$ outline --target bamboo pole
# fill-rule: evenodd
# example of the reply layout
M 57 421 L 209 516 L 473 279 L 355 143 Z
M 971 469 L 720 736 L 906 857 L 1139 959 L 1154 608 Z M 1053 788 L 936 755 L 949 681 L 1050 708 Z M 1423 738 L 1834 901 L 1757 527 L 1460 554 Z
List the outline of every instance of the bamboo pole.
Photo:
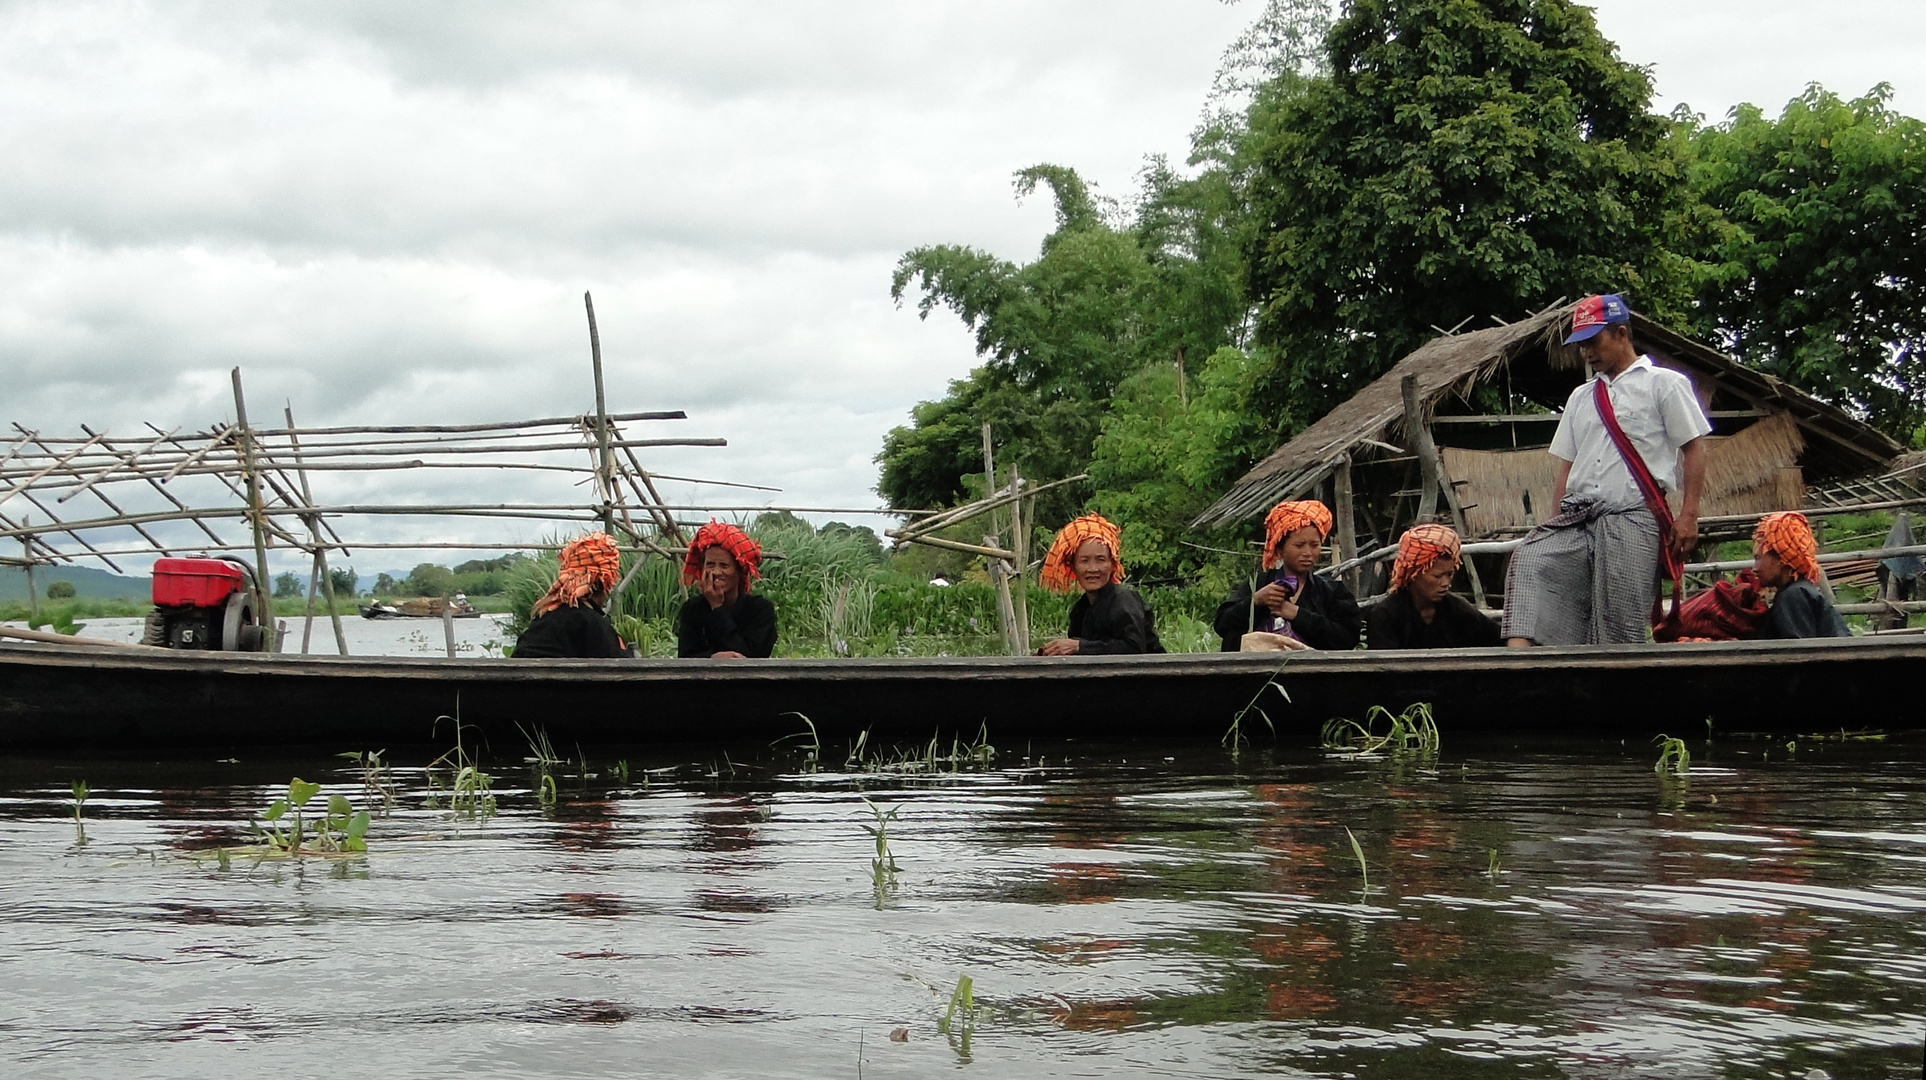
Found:
M 599 448 L 597 470 L 602 503 L 601 513 L 605 532 L 612 536 L 614 532 L 614 518 L 612 506 L 614 464 L 610 446 L 611 438 L 605 398 L 603 369 L 599 336 L 590 292 L 585 291 L 584 298 L 590 336 L 596 407 L 596 436 Z
M 1013 465 L 1011 471 L 1011 491 L 1015 497 L 1011 505 L 1012 549 L 1015 578 L 1014 605 L 1014 623 L 1017 635 L 1015 655 L 1029 655 L 1031 651 L 1030 630 L 1027 595 L 1028 539 L 1025 528 L 1021 494 L 1022 484 L 1017 467 Z
M 115 449 L 128 463 L 129 469 L 158 493 L 178 509 L 187 510 L 187 505 L 170 491 L 145 468 L 136 462 L 137 455 L 126 451 Z M 203 522 L 196 519 L 195 524 L 212 540 L 218 544 L 223 542 L 219 536 Z M 102 447 L 114 448 L 112 439 L 102 439 Z M 165 433 L 156 442 L 172 440 L 172 433 Z
M 349 652 L 333 588 L 331 573 L 326 556 L 327 547 L 322 544 L 321 515 L 311 514 L 307 519 L 314 546 L 315 564 L 327 604 L 339 655 L 348 656 Z M 311 509 L 313 501 L 290 403 L 285 409 L 290 447 L 293 456 L 303 502 Z M 304 633 L 302 653 L 308 653 L 308 638 L 311 631 L 313 591 L 311 586 L 307 629 Z M 335 540 L 339 542 L 343 539 L 335 532 Z
M 1428 519 L 1434 511 L 1438 495 L 1442 494 L 1460 538 L 1469 538 L 1469 532 L 1461 503 L 1433 439 L 1428 422 L 1417 398 L 1415 375 L 1404 375 L 1400 384 L 1411 443 L 1420 460 L 1423 492 L 1420 497 L 1420 521 Z M 1463 563 L 1469 577 L 1475 604 L 1482 609 L 1485 605 L 1485 594 L 1476 564 L 1469 556 L 1464 556 Z
M 263 631 L 271 639 L 273 635 L 267 578 L 268 567 L 266 553 L 265 519 L 262 508 L 259 474 L 255 462 L 254 440 L 248 428 L 241 374 L 238 366 L 230 371 L 236 411 L 237 426 L 241 434 L 241 450 L 245 457 L 244 465 L 249 499 L 249 513 L 253 534 L 256 563 L 256 607 Z M 273 641 L 266 642 L 266 651 L 272 651 Z
M 128 649 L 157 649 L 157 647 L 135 643 L 114 641 L 24 629 L 19 629 L 0 626 L 0 638 L 9 638 L 40 643 L 73 646 L 106 647 Z
M 1334 493 L 1338 563 L 1351 566 L 1357 555 L 1353 482 L 1351 457 L 1348 452 L 1341 455 L 1334 476 Z M 1346 585 L 1355 596 L 1359 589 L 1361 576 L 1355 566 L 1343 574 Z
M 1013 655 L 1018 655 L 1019 635 L 1006 561 L 998 559 L 990 562 L 989 569 L 997 591 L 998 613 L 1007 649 Z M 989 496 L 996 488 L 993 456 L 991 423 L 985 421 L 982 426 L 983 451 L 985 468 L 985 496 Z M 992 531 L 984 537 L 985 548 L 992 547 L 1001 541 L 993 510 L 989 526 Z M 1009 562 L 1014 563 L 1014 552 L 1010 552 Z
M 904 515 L 926 512 L 929 516 L 905 524 L 900 530 L 884 530 L 898 545 L 912 541 L 922 534 L 959 523 L 1001 507 L 1017 498 L 1032 498 L 1046 491 L 1068 484 L 1088 479 L 1088 474 L 1081 473 L 1074 476 L 1032 487 L 1018 496 L 1002 491 L 954 508 L 938 511 L 892 510 L 880 512 Z
M 207 443 L 195 450 L 187 453 L 168 473 L 161 477 L 160 482 L 164 484 L 179 474 L 186 468 L 201 460 L 211 451 L 226 444 L 232 438 L 232 428 L 223 427 L 219 432 L 210 434 Z M 187 448 L 177 439 L 169 437 L 168 441 L 179 447 L 185 452 Z M 148 427 L 153 430 L 160 430 L 150 423 Z
M 81 448 L 59 458 L 32 475 L 29 480 L 38 479 L 67 463 L 83 449 L 99 442 L 102 436 L 94 436 L 83 444 Z M 26 481 L 0 495 L 0 504 L 3 504 L 15 495 L 25 491 Z M 39 443 L 37 437 L 29 433 L 29 440 Z M 16 424 L 17 429 L 25 431 Z
M 30 618 L 38 621 L 37 588 L 34 571 L 35 562 L 32 556 L 32 537 L 22 537 L 23 554 L 26 560 L 25 569 L 29 604 Z M 22 524 L 29 520 L 23 515 Z
M 263 430 L 256 433 L 262 436 L 279 436 L 293 433 L 310 437 L 351 434 L 441 434 L 486 433 L 537 427 L 579 425 L 585 418 L 581 416 L 570 416 L 458 425 L 371 426 L 361 425 L 317 428 L 291 428 L 284 430 Z M 659 410 L 608 415 L 612 422 L 670 420 L 688 419 L 684 410 Z
M 115 453 L 116 462 L 99 470 L 73 490 L 59 497 L 55 502 L 63 504 L 78 495 L 91 489 L 103 479 L 132 462 L 141 454 L 152 450 L 172 434 L 170 432 L 150 442 L 144 449 L 127 454 Z M 81 429 L 90 435 L 94 433 L 83 424 Z

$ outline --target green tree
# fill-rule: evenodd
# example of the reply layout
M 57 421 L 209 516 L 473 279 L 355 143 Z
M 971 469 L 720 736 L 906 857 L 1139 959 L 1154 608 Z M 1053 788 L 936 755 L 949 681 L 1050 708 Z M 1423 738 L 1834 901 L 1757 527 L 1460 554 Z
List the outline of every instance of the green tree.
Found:
M 1243 405 L 1260 365 L 1242 350 L 1225 346 L 1201 364 L 1191 394 L 1179 396 L 1174 366 L 1149 366 L 1121 387 L 1103 424 L 1091 468 L 1096 490 L 1091 507 L 1121 525 L 1127 565 L 1134 576 L 1188 574 L 1215 560 L 1206 550 L 1185 544 L 1199 538 L 1189 524 L 1245 467 L 1248 449 L 1262 425 Z
M 1258 166 L 1250 188 L 1257 229 L 1250 259 L 1260 352 L 1272 365 L 1250 402 L 1283 435 L 1319 416 L 1442 328 L 1497 315 L 1511 320 L 1563 297 L 1604 289 L 1631 293 L 1644 309 L 1664 315 L 1674 309 L 1679 266 L 1664 244 L 1684 206 L 1684 167 L 1665 120 L 1649 113 L 1650 79 L 1599 33 L 1589 10 L 1567 0 L 1350 0 L 1326 38 L 1327 76 L 1273 82 L 1260 90 L 1250 118 Z
M 1684 110 L 1677 115 L 1691 155 L 1692 190 L 1707 212 L 1694 254 L 1700 260 L 1695 316 L 1698 332 L 1718 339 L 1742 359 L 1918 443 L 1926 412 L 1926 125 L 1888 109 L 1892 88 L 1884 84 L 1850 102 L 1813 84 L 1774 120 L 1750 103 L 1733 109 L 1725 123 L 1708 126 Z
M 423 563 L 414 567 L 399 587 L 401 591 L 413 596 L 430 597 L 450 597 L 456 590 L 455 577 L 448 568 L 437 564 Z
M 46 595 L 49 600 L 70 599 L 77 597 L 77 588 L 70 582 L 62 580 L 51 582 L 46 589 Z
M 349 568 L 331 568 L 329 572 L 332 589 L 337 597 L 353 598 L 357 595 L 358 575 L 350 566 Z
M 273 578 L 273 597 L 278 598 L 300 597 L 303 593 L 303 586 L 299 578 L 293 572 L 284 572 Z

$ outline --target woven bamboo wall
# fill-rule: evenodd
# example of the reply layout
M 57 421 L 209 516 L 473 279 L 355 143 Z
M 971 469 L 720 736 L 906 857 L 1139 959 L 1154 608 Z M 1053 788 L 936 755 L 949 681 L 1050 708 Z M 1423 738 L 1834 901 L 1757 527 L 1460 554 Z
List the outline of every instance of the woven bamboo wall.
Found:
M 1708 437 L 1706 490 L 1700 516 L 1801 508 L 1804 488 L 1802 470 L 1796 464 L 1805 445 L 1791 416 L 1781 413 L 1766 417 L 1734 435 Z M 1550 501 L 1556 462 L 1545 450 L 1483 451 L 1444 447 L 1441 451 L 1445 467 L 1454 480 L 1465 481 L 1457 488 L 1466 508 L 1467 528 L 1480 536 L 1541 521 L 1555 513 Z M 1528 516 L 1526 498 L 1534 513 Z

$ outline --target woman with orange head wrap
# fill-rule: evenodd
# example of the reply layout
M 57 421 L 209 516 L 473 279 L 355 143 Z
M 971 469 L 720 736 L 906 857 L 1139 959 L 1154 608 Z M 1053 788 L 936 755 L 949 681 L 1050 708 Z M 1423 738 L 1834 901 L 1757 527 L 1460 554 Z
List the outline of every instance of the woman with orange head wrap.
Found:
M 1450 594 L 1450 587 L 1461 562 L 1461 541 L 1454 530 L 1442 524 L 1415 525 L 1401 537 L 1392 573 L 1389 594 L 1372 607 L 1367 618 L 1367 646 L 1375 650 L 1423 648 L 1496 647 L 1503 644 L 1499 625 L 1460 597 Z
M 633 650 L 618 636 L 603 608 L 620 575 L 620 554 L 612 537 L 595 531 L 562 547 L 556 580 L 531 609 L 531 625 L 517 638 L 513 658 L 608 658 L 633 656 Z
M 1154 615 L 1133 590 L 1121 583 L 1125 573 L 1120 557 L 1120 531 L 1101 515 L 1089 514 L 1076 518 L 1059 531 L 1043 562 L 1039 576 L 1042 585 L 1059 593 L 1080 589 L 1082 594 L 1069 611 L 1067 637 L 1046 642 L 1036 653 L 1043 656 L 1157 653 L 1165 652 L 1154 630 Z
M 1266 515 L 1262 564 L 1257 575 L 1246 583 L 1239 583 L 1219 608 L 1214 623 L 1225 651 L 1240 651 L 1247 633 L 1266 633 L 1285 639 L 1285 647 L 1307 646 L 1314 649 L 1347 651 L 1356 648 L 1362 619 L 1354 596 L 1339 579 L 1314 573 L 1333 522 L 1330 510 L 1318 501 L 1304 500 L 1281 502 Z
M 761 546 L 735 525 L 713 520 L 698 530 L 686 553 L 681 581 L 698 586 L 698 593 L 685 602 L 678 614 L 678 656 L 686 658 L 742 659 L 771 657 L 777 636 L 775 606 L 765 597 L 752 594 L 753 583 L 760 575 Z
M 1766 514 L 1756 526 L 1753 539 L 1755 573 L 1761 587 L 1776 589 L 1776 596 L 1759 636 L 1779 639 L 1852 636 L 1841 615 L 1817 584 L 1823 573 L 1818 563 L 1817 541 L 1804 514 L 1794 511 Z

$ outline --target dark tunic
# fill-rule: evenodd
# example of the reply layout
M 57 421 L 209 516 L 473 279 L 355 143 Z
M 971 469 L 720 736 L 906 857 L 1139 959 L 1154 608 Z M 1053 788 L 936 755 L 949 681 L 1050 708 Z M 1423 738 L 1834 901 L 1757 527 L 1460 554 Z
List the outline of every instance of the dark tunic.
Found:
M 618 637 L 607 614 L 586 604 L 559 607 L 535 619 L 519 637 L 514 648 L 513 659 L 550 658 L 608 658 L 631 657 L 635 652 Z
M 720 651 L 734 651 L 753 658 L 767 658 L 772 655 L 777 636 L 776 613 L 772 602 L 764 596 L 743 593 L 734 603 L 711 609 L 707 599 L 698 593 L 681 606 L 677 619 L 678 656 L 685 658 L 707 658 Z
M 1358 605 L 1352 593 L 1339 581 L 1331 577 L 1313 574 L 1298 601 L 1299 613 L 1292 626 L 1298 638 L 1316 650 L 1347 651 L 1356 649 L 1362 620 Z M 1252 627 L 1252 600 L 1255 590 L 1248 582 L 1240 582 L 1218 609 L 1213 625 L 1221 640 L 1221 651 L 1239 652 L 1242 638 Z M 1285 576 L 1283 569 L 1271 569 L 1261 574 L 1255 583 L 1257 590 Z M 1270 611 L 1266 608 L 1256 612 L 1259 629 Z
M 1429 624 L 1423 620 L 1406 587 L 1390 594 L 1371 608 L 1366 617 L 1366 638 L 1369 649 L 1378 650 L 1495 647 L 1503 644 L 1499 624 L 1481 613 L 1470 603 L 1459 596 L 1447 594 L 1437 607 Z
M 1165 653 L 1155 631 L 1153 614 L 1138 595 L 1127 586 L 1113 583 L 1093 594 L 1086 593 L 1071 606 L 1068 621 L 1068 636 L 1079 641 L 1079 655 Z
M 1851 636 L 1842 616 L 1814 582 L 1802 579 L 1779 589 L 1759 636 L 1770 639 L 1788 639 L 1822 637 L 1847 637 Z

